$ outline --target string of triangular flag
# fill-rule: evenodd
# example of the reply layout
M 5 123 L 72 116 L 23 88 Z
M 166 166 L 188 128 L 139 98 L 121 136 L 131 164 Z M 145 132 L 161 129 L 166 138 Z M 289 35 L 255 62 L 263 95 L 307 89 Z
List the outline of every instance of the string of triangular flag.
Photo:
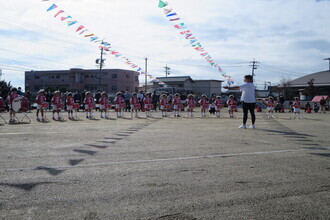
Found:
M 98 43 L 99 50 L 100 49 L 102 49 L 107 52 L 114 57 L 122 59 L 124 62 L 126 64 L 136 71 L 140 73 L 140 74 L 144 74 L 144 73 L 143 69 L 136 64 L 125 56 L 116 50 L 112 49 L 112 48 L 111 44 L 107 42 L 92 32 L 83 25 L 79 25 L 76 30 L 75 32 L 77 32 L 82 36 L 90 39 L 90 42 L 97 43 Z M 53 3 L 46 11 L 49 12 L 54 10 L 58 11 L 54 14 L 54 18 L 56 18 L 60 15 L 60 21 L 67 21 L 67 26 L 69 27 L 75 25 L 77 26 L 79 23 L 78 21 L 61 9 L 59 9 L 58 5 L 57 5 Z M 148 74 L 149 79 L 150 78 L 154 78 L 152 76 Z M 44 2 L 50 0 L 41 0 Z
M 164 0 L 159 0 L 159 2 L 158 7 L 163 9 L 164 12 L 166 17 L 169 21 L 174 23 L 174 28 L 176 28 L 180 33 L 183 36 L 188 40 L 190 44 L 194 49 L 194 50 L 198 52 L 201 57 L 205 60 L 214 68 L 225 78 L 226 78 L 228 84 L 233 84 L 235 83 L 233 79 L 225 72 L 223 70 L 220 65 L 216 63 L 216 62 L 197 39 L 195 35 L 188 29 L 186 24 L 185 23 L 181 21 L 181 19 L 178 14 L 174 11 L 172 7 L 169 6 L 168 2 L 162 1 Z

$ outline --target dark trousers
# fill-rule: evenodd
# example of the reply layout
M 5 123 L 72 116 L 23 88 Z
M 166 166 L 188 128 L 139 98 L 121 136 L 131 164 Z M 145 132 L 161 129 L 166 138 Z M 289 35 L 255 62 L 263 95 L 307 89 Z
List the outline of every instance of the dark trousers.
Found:
M 255 123 L 256 118 L 255 113 L 255 103 L 244 103 L 243 101 L 243 124 L 245 125 L 247 121 L 248 117 L 248 112 L 250 111 L 252 122 L 253 126 Z

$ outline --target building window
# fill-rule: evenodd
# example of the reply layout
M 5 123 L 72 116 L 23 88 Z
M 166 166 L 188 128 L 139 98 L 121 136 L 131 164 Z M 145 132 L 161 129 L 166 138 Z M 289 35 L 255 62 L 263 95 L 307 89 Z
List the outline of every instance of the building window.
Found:
M 56 76 L 52 76 L 52 79 L 56 78 L 54 77 Z
M 94 78 L 94 75 L 91 75 L 91 78 Z
M 117 86 L 112 86 L 112 91 L 117 91 Z
M 137 76 L 135 76 L 135 81 L 139 81 L 139 77 Z
M 89 75 L 85 75 L 85 78 L 89 78 Z
M 40 79 L 40 76 L 35 76 L 35 79 Z
M 129 79 L 130 77 L 130 75 L 128 74 L 126 74 L 126 78 Z
M 61 77 L 58 75 L 57 74 L 56 79 L 59 79 Z
M 179 84 L 179 85 L 177 86 L 181 88 L 185 86 L 183 84 Z
M 117 74 L 112 74 L 112 78 L 114 79 L 117 78 Z

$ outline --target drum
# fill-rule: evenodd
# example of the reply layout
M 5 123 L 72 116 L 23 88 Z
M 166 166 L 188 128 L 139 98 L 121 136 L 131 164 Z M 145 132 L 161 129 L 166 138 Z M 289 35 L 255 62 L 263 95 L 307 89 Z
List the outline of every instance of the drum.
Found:
M 14 99 L 11 105 L 12 110 L 15 112 L 19 112 L 19 109 L 20 111 L 22 105 L 21 104 L 21 97 L 18 97 Z
M 93 103 L 92 103 L 88 105 L 89 110 L 90 109 L 94 109 L 95 108 L 95 104 Z
M 126 108 L 126 104 L 122 103 L 123 104 L 120 104 L 121 109 L 122 109 Z
M 153 104 L 147 104 L 147 108 L 149 109 L 153 109 L 154 108 Z
M 41 108 L 43 109 L 47 109 L 49 106 L 50 105 L 46 102 L 45 102 L 41 104 Z
M 178 109 L 184 109 L 184 106 L 181 104 L 179 104 L 178 107 Z
M 171 109 L 171 105 L 169 104 L 167 104 L 164 106 L 166 110 L 170 110 Z
M 223 107 L 223 106 L 224 105 L 220 104 L 218 105 L 217 106 L 218 110 L 219 109 Z
M 56 107 L 57 105 L 57 110 L 60 110 L 64 108 L 64 105 L 62 104 L 57 104 Z
M 208 109 L 209 107 L 209 105 L 208 104 L 204 104 L 203 107 L 204 109 Z
M 106 104 L 105 107 L 107 109 L 111 109 L 111 105 L 110 104 Z
M 141 108 L 140 104 L 135 104 L 132 106 L 136 109 L 140 109 Z
M 193 104 L 189 104 L 188 107 L 190 108 L 194 108 L 196 106 Z
M 80 108 L 79 103 L 74 103 L 73 105 L 73 109 L 79 109 Z
M 27 98 L 26 97 L 22 97 L 21 100 L 21 106 L 20 110 L 21 112 L 25 112 L 29 111 L 29 106 L 30 108 L 29 103 L 29 102 Z

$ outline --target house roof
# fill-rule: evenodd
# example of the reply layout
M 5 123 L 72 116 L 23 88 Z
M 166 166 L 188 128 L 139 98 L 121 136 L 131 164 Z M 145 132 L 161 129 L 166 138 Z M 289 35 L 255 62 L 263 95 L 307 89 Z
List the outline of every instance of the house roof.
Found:
M 204 80 L 193 80 L 196 82 L 225 82 L 222 80 L 213 80 L 215 79 L 206 80 L 202 79 Z
M 172 77 L 157 77 L 157 79 L 165 83 L 174 82 L 184 82 L 188 80 L 195 81 L 189 76 L 174 76 Z
M 315 80 L 314 83 L 315 86 L 325 86 L 329 85 L 330 87 L 330 71 L 321 71 L 323 72 L 319 72 L 307 75 L 304 76 L 291 81 L 291 86 L 295 87 L 302 86 L 307 86 L 310 79 L 314 79 Z

